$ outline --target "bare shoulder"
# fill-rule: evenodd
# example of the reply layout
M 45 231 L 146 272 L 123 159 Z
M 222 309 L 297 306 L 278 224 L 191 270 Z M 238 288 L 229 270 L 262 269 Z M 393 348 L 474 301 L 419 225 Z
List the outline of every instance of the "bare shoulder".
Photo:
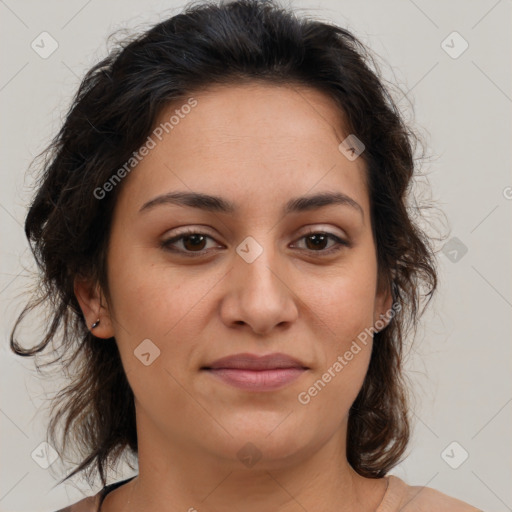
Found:
M 420 486 L 406 486 L 406 490 L 402 501 L 400 510 L 403 512 L 430 512 L 434 511 L 439 512 L 484 512 L 479 509 L 469 504 L 454 497 L 445 494 L 433 488 Z
M 112 509 L 108 506 L 109 500 L 111 501 L 112 496 L 117 494 L 121 487 L 125 490 L 128 488 L 126 484 L 135 479 L 135 475 L 124 480 L 116 482 L 106 485 L 94 495 L 83 499 L 73 504 L 59 510 L 56 512 L 99 512 L 100 506 L 103 511 L 106 507 L 110 510 Z
M 85 498 L 75 503 L 57 511 L 58 512 L 98 512 L 100 501 L 100 493 L 93 496 Z

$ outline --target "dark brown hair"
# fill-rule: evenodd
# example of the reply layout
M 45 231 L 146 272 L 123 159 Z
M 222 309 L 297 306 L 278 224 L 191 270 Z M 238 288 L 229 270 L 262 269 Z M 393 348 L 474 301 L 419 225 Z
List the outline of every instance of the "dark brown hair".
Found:
M 219 5 L 212 3 L 189 4 L 182 13 L 162 21 L 138 37 L 118 44 L 107 57 L 87 72 L 75 96 L 61 129 L 45 152 L 36 194 L 25 221 L 25 231 L 41 273 L 37 294 L 19 316 L 11 334 L 11 349 L 21 356 L 34 356 L 52 343 L 56 356 L 51 363 L 72 371 L 71 383 L 57 395 L 48 430 L 53 446 L 57 446 L 57 425 L 63 420 L 61 455 L 69 442 L 80 451 L 79 466 L 62 481 L 83 470 L 88 476 L 97 469 L 105 486 L 107 466 L 125 453 L 137 454 L 134 396 L 125 375 L 115 340 L 100 342 L 89 332 L 73 290 L 75 277 L 84 276 L 101 285 L 108 298 L 106 258 L 113 209 L 122 183 L 99 200 L 95 193 L 133 154 L 146 140 L 164 106 L 209 85 L 261 80 L 275 84 L 300 84 L 323 92 L 336 102 L 345 120 L 344 132 L 355 134 L 366 146 L 361 156 L 366 165 L 372 225 L 377 251 L 380 282 L 389 285 L 399 309 L 388 327 L 376 334 L 367 376 L 348 416 L 347 460 L 361 476 L 381 478 L 404 456 L 410 434 L 408 390 L 403 373 L 403 346 L 409 332 L 414 331 L 419 318 L 436 287 L 435 254 L 429 239 L 413 220 L 406 201 L 416 168 L 414 154 L 419 137 L 407 126 L 369 50 L 351 32 L 330 23 L 296 15 L 270 1 L 244 0 Z M 42 305 L 50 305 L 50 321 L 40 343 L 27 350 L 16 342 L 16 330 L 27 313 Z

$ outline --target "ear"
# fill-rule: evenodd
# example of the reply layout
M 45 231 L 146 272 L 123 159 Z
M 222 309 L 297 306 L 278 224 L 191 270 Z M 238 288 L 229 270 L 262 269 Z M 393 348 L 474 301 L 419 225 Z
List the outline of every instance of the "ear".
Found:
M 113 337 L 114 335 L 110 313 L 106 304 L 106 300 L 98 284 L 93 284 L 87 279 L 80 277 L 76 277 L 74 283 L 74 292 L 83 314 L 88 328 L 96 337 L 105 339 Z M 98 325 L 91 331 L 91 326 L 99 319 Z
M 393 299 L 391 289 L 391 284 L 387 282 L 383 279 L 379 278 L 375 300 L 374 317 L 374 325 L 379 332 L 386 328 L 393 316 L 394 311 L 392 311 Z

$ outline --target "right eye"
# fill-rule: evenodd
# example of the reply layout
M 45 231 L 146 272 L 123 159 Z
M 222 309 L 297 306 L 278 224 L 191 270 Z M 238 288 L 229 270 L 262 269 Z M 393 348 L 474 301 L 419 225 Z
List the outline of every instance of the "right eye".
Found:
M 205 255 L 205 246 L 207 239 L 214 240 L 209 235 L 192 230 L 188 230 L 161 242 L 161 247 L 166 250 L 184 255 L 185 256 L 191 256 L 193 257 Z M 172 247 L 177 243 L 183 244 L 181 248 Z

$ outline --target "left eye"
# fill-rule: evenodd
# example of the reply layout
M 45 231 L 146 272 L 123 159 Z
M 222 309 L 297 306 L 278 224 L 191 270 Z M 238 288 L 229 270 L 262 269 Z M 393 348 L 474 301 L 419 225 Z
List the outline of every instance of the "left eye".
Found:
M 199 256 L 204 255 L 206 243 L 207 239 L 213 240 L 213 238 L 203 233 L 191 231 L 184 233 L 161 242 L 161 247 L 172 252 L 178 252 L 188 256 Z M 349 246 L 348 242 L 331 233 L 321 232 L 311 232 L 298 239 L 306 241 L 306 250 L 313 252 L 320 252 L 325 255 L 340 250 L 345 246 Z M 325 245 L 329 240 L 334 241 L 334 245 L 326 249 Z M 176 243 L 181 243 L 183 247 L 179 248 L 175 247 Z
M 306 239 L 306 247 L 307 245 L 306 250 L 310 250 L 310 247 L 314 247 L 313 252 L 321 252 L 324 254 L 329 254 L 337 251 L 341 249 L 345 246 L 349 246 L 349 243 L 346 241 L 333 234 L 324 232 L 313 232 L 305 235 L 298 240 Z M 329 241 L 330 239 L 336 243 L 328 249 L 324 248 L 325 243 Z M 316 250 L 320 248 L 322 250 Z

